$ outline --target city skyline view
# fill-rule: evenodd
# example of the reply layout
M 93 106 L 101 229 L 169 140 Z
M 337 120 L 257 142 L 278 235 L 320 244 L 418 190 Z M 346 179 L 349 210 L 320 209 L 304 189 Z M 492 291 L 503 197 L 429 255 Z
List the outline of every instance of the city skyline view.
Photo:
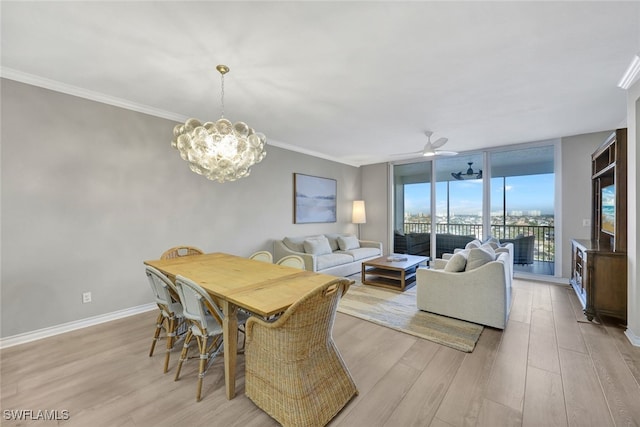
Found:
M 503 187 L 506 200 L 506 211 L 508 215 L 551 215 L 554 211 L 554 174 L 539 174 L 535 175 L 512 176 L 506 177 L 503 186 L 503 177 L 491 179 L 491 215 L 501 215 L 503 211 Z M 449 181 L 449 215 L 482 215 L 482 180 L 466 180 L 462 181 Z M 417 183 L 404 185 L 404 203 L 405 215 L 430 215 L 430 183 Z M 436 215 L 444 215 L 447 211 L 447 182 L 436 182 Z

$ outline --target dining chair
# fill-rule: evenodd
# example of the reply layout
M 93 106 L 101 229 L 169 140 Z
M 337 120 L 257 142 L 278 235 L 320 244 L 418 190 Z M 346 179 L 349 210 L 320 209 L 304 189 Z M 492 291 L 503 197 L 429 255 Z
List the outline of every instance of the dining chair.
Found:
M 332 331 L 339 300 L 351 283 L 348 279 L 337 278 L 312 290 L 292 305 L 274 322 L 268 322 L 256 317 L 250 317 L 246 324 L 245 367 L 245 394 L 259 407 L 280 423 L 287 426 L 324 426 L 359 392 L 332 338 Z
M 254 253 L 248 258 L 255 260 L 271 263 L 273 263 L 273 257 L 270 251 L 258 251 Z
M 174 380 L 179 379 L 183 362 L 187 360 L 189 348 L 191 341 L 195 337 L 199 351 L 199 369 L 196 400 L 201 401 L 203 379 L 206 372 L 213 361 L 223 350 L 223 331 L 222 327 L 224 316 L 220 307 L 216 304 L 207 291 L 192 281 L 182 276 L 176 276 L 176 286 L 183 308 L 183 315 L 191 324 L 187 334 L 178 364 Z M 244 326 L 249 316 L 244 312 L 238 311 L 238 331 L 244 333 Z
M 305 269 L 304 261 L 300 256 L 294 255 L 288 255 L 278 260 L 277 263 L 278 265 L 282 265 L 301 269 Z
M 160 312 L 156 321 L 156 327 L 151 346 L 149 357 L 153 356 L 154 350 L 157 342 L 160 338 L 161 332 L 164 328 L 166 336 L 166 351 L 164 365 L 164 373 L 168 372 L 168 368 L 171 352 L 176 342 L 178 331 L 183 330 L 182 326 L 185 320 L 181 303 L 175 300 L 174 295 L 178 294 L 172 282 L 162 273 L 158 270 L 150 266 L 146 266 L 146 274 Z
M 176 258 L 184 256 L 199 255 L 205 253 L 201 249 L 191 246 L 177 246 L 171 248 L 167 250 L 161 255 L 160 259 L 167 259 Z

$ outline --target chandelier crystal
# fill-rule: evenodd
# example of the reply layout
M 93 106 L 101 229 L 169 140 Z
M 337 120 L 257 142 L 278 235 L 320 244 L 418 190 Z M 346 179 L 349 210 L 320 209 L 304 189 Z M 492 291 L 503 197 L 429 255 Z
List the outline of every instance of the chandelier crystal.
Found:
M 263 160 L 266 155 L 265 147 L 266 143 L 266 135 L 255 131 L 242 121 L 234 123 L 224 118 L 224 76 L 230 69 L 224 65 L 217 65 L 217 70 L 221 73 L 222 88 L 221 95 L 222 111 L 221 118 L 215 122 L 202 123 L 198 120 L 193 118 L 189 119 L 183 124 L 176 125 L 174 129 L 174 137 L 170 144 L 179 151 L 181 157 L 188 162 L 192 171 L 211 180 L 220 182 L 233 181 L 248 176 L 253 165 Z

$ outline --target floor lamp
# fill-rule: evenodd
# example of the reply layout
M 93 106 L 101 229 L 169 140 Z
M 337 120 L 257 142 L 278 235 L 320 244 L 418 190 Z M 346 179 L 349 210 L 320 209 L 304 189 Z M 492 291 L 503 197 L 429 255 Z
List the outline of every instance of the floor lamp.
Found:
M 362 200 L 354 200 L 353 202 L 352 219 L 352 223 L 358 224 L 358 239 L 360 239 L 360 224 L 366 223 L 366 219 L 365 202 Z

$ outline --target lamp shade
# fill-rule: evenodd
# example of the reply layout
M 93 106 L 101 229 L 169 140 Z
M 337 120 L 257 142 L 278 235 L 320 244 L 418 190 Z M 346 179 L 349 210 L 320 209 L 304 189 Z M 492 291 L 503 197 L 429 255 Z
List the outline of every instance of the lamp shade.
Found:
M 361 224 L 366 223 L 366 219 L 365 202 L 362 200 L 354 200 L 353 203 L 352 219 L 352 223 L 357 224 Z

